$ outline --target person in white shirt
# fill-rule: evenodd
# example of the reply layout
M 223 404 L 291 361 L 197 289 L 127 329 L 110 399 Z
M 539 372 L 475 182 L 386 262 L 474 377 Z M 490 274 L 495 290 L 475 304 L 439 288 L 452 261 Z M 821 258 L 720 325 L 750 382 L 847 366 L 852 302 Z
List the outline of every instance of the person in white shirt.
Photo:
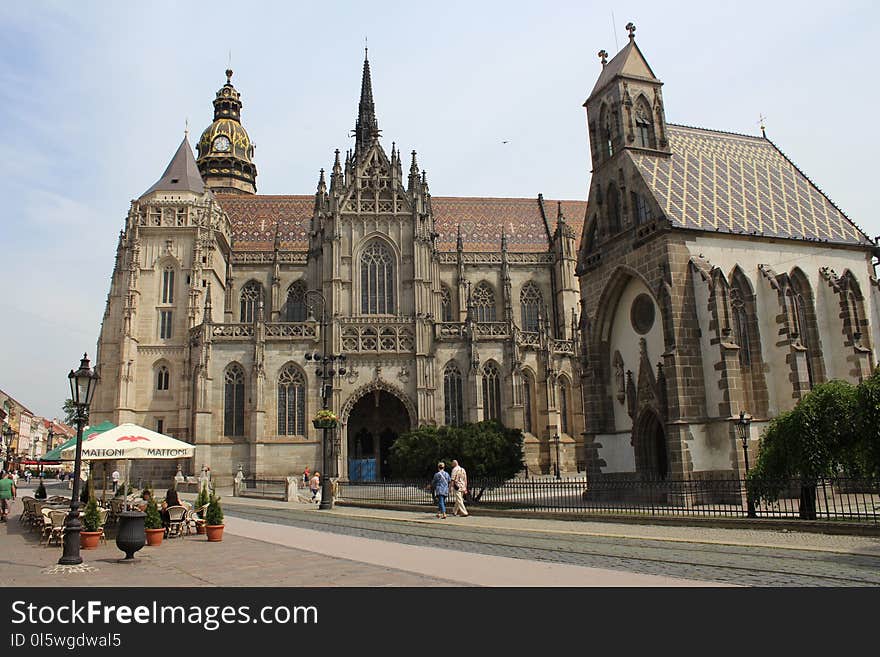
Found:
M 118 470 L 114 470 L 111 476 L 112 482 L 112 490 L 115 494 L 119 483 L 120 478 L 120 474 Z
M 469 515 L 464 503 L 464 497 L 467 492 L 467 475 L 465 469 L 459 465 L 458 461 L 453 459 L 452 462 L 453 467 L 450 475 L 454 498 L 454 508 L 453 515 L 465 517 Z

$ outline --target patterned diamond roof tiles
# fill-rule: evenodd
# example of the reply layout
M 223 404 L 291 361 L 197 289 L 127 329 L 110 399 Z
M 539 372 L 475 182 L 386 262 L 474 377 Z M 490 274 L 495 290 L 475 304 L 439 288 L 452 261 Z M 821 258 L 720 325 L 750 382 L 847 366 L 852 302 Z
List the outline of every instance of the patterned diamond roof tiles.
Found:
M 871 239 L 838 208 L 768 139 L 669 124 L 668 135 L 672 156 L 665 158 L 633 151 L 631 157 L 668 218 L 675 227 L 733 233 L 746 233 L 772 237 L 864 245 L 872 244 Z

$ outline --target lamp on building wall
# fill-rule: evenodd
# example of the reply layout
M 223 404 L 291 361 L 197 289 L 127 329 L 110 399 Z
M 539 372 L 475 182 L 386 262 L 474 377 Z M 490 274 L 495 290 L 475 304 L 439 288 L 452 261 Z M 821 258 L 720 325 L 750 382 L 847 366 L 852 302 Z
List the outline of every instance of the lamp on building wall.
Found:
M 738 420 L 736 420 L 736 430 L 742 446 L 744 457 L 745 474 L 747 475 L 749 470 L 749 466 L 748 445 L 750 437 L 750 429 L 751 417 L 745 411 L 741 411 Z M 756 517 L 755 505 L 751 495 L 747 493 L 747 513 L 748 517 Z
M 328 351 L 328 324 L 325 298 L 319 290 L 309 290 L 304 294 L 309 314 L 308 321 L 316 321 L 314 314 L 314 303 L 320 304 L 320 325 L 322 345 L 322 352 L 307 352 L 304 357 L 307 362 L 313 362 L 316 366 L 315 373 L 320 381 L 321 411 L 313 421 L 313 425 L 322 430 L 322 462 L 320 475 L 321 495 L 320 510 L 328 510 L 333 508 L 333 496 L 329 470 L 330 464 L 334 463 L 334 475 L 336 460 L 335 449 L 341 441 L 337 438 L 328 438 L 328 431 L 338 432 L 337 420 L 330 410 L 329 403 L 335 377 L 344 375 L 348 372 L 345 366 L 346 354 L 334 354 Z
M 81 524 L 79 516 L 80 494 L 80 477 L 82 454 L 82 437 L 84 425 L 86 421 L 99 377 L 97 373 L 91 369 L 88 357 L 85 353 L 77 371 L 71 370 L 68 376 L 71 390 L 71 396 L 76 412 L 76 445 L 74 475 L 70 511 L 65 521 L 63 554 L 58 563 L 62 565 L 75 565 L 83 563 L 80 554 L 80 540 Z

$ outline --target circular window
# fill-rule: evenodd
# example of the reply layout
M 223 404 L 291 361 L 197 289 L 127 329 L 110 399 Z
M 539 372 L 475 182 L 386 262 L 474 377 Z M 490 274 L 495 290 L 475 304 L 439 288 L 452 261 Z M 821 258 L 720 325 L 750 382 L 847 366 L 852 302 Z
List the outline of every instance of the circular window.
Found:
M 631 324 L 636 332 L 643 335 L 649 332 L 654 324 L 655 316 L 655 309 L 654 304 L 650 296 L 646 294 L 639 294 L 633 301 L 631 309 Z

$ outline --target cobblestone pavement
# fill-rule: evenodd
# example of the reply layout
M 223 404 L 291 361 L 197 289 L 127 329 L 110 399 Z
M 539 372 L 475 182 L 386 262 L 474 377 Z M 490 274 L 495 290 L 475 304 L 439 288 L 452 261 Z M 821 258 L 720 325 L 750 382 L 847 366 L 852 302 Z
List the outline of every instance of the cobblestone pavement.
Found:
M 318 512 L 308 505 L 295 507 L 281 503 L 273 506 L 236 498 L 227 513 L 246 519 L 411 545 L 432 545 L 459 551 L 679 578 L 749 586 L 880 586 L 880 540 L 872 537 L 805 536 L 795 533 L 756 531 L 706 530 L 698 528 L 663 528 L 662 537 L 633 537 L 602 533 L 578 531 L 577 523 L 561 523 L 524 521 L 499 523 L 497 519 L 471 517 L 450 522 L 435 521 L 430 513 L 378 511 L 340 507 L 330 512 Z M 656 527 L 637 527 L 628 530 L 650 534 Z

